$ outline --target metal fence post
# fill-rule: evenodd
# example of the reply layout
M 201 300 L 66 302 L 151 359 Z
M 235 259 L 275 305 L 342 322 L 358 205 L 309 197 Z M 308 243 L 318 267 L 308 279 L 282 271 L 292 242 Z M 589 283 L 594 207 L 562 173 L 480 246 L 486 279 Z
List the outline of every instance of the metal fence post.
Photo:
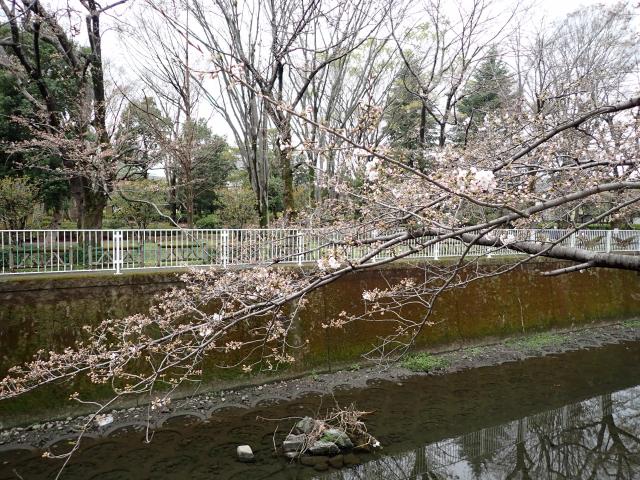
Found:
M 123 247 L 122 242 L 123 236 L 122 231 L 113 231 L 113 238 L 112 236 L 113 243 L 113 251 L 112 256 L 115 269 L 115 274 L 118 275 L 122 273 L 121 269 L 123 261 Z
M 372 230 L 370 238 L 376 238 L 378 235 L 378 231 L 379 230 L 375 229 L 373 230 Z M 372 257 L 371 262 L 373 263 L 377 262 L 379 258 L 379 252 L 378 252 Z M 370 244 L 372 245 L 374 249 L 378 248 L 377 244 Z
M 612 230 L 607 230 L 606 235 L 606 252 L 609 253 L 611 252 L 612 242 Z
M 434 256 L 434 260 L 438 260 L 439 259 L 440 247 L 440 243 L 439 241 L 434 244 L 434 250 L 433 248 Z
M 229 236 L 229 232 L 226 228 L 222 232 L 222 245 L 223 253 L 222 258 L 223 264 L 223 268 L 227 268 L 229 252 L 229 247 L 228 242 Z
M 304 233 L 299 232 L 301 231 L 296 230 L 297 248 L 297 262 L 298 266 L 302 265 L 304 245 L 304 239 L 303 237 Z

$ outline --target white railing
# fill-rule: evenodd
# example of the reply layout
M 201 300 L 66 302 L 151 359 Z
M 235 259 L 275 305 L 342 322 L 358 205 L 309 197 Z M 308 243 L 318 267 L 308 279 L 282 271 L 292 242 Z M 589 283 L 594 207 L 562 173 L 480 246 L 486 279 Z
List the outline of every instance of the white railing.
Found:
M 117 273 L 130 269 L 211 266 L 221 267 L 278 263 L 304 264 L 333 256 L 342 259 L 357 260 L 379 246 L 359 243 L 371 235 L 349 234 L 323 230 L 292 229 L 146 229 L 142 230 L 0 230 L 0 274 L 50 273 L 80 271 L 113 271 Z M 584 230 L 574 233 L 562 240 L 559 244 L 600 252 L 640 252 L 640 231 L 628 230 Z M 374 259 L 380 260 L 415 248 L 408 258 L 426 258 L 457 257 L 464 253 L 467 246 L 458 240 L 448 239 L 423 247 L 428 238 L 409 241 L 378 254 Z M 497 230 L 493 235 L 520 240 L 533 240 L 552 244 L 567 234 L 565 230 L 538 229 L 534 230 Z M 513 251 L 503 248 L 473 246 L 468 255 L 514 255 Z M 348 245 L 336 244 L 347 241 Z

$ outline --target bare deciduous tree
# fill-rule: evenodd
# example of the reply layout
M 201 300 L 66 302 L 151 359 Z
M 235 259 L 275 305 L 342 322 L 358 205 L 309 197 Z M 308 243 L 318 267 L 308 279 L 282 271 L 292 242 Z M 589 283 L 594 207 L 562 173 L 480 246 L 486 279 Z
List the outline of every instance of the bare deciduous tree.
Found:
M 640 257 L 585 248 L 580 236 L 574 245 L 566 240 L 583 227 L 626 212 L 640 201 L 640 165 L 637 157 L 640 134 L 638 84 L 629 75 L 624 82 L 613 79 L 619 73 L 606 68 L 566 71 L 567 86 L 577 79 L 594 90 L 587 103 L 577 98 L 569 110 L 564 102 L 546 102 L 542 110 L 526 97 L 488 113 L 478 131 L 463 145 L 447 141 L 448 127 L 467 73 L 488 39 L 481 35 L 458 35 L 451 44 L 438 34 L 425 50 L 433 52 L 439 78 L 420 93 L 438 126 L 436 147 L 424 150 L 431 167 L 422 171 L 393 156 L 387 144 L 375 140 L 382 123 L 384 105 L 370 104 L 370 89 L 359 88 L 357 120 L 343 124 L 309 114 L 303 101 L 315 77 L 363 44 L 350 42 L 373 8 L 363 3 L 336 4 L 326 13 L 319 3 L 269 3 L 268 7 L 219 3 L 214 6 L 222 15 L 222 27 L 217 31 L 208 20 L 203 4 L 193 10 L 202 28 L 213 32 L 197 40 L 214 55 L 228 56 L 233 62 L 217 63 L 213 74 L 222 74 L 260 102 L 279 133 L 278 145 L 285 169 L 290 168 L 293 151 L 304 155 L 306 146 L 321 132 L 350 168 L 336 178 L 337 199 L 322 205 L 329 213 L 316 242 L 309 247 L 322 255 L 315 268 L 283 269 L 272 264 L 241 270 L 200 270 L 183 275 L 184 287 L 167 293 L 149 313 L 107 321 L 88 331 L 88 338 L 73 349 L 36 358 L 32 363 L 16 368 L 0 384 L 0 397 L 7 398 L 22 394 L 42 385 L 85 373 L 94 381 L 116 384 L 114 399 L 98 407 L 101 412 L 121 396 L 147 394 L 155 405 L 162 404 L 184 382 L 198 380 L 203 356 L 213 354 L 246 371 L 277 368 L 278 364 L 294 362 L 296 349 L 306 344 L 294 334 L 294 325 L 309 293 L 350 274 L 375 268 L 434 248 L 454 250 L 458 258 L 453 262 L 427 262 L 420 278 L 406 278 L 383 289 L 362 292 L 366 310 L 361 316 L 342 312 L 323 327 L 339 329 L 351 321 L 386 322 L 391 330 L 369 354 L 385 361 L 399 358 L 412 346 L 416 337 L 432 324 L 432 312 L 443 293 L 506 272 L 540 256 L 572 262 L 545 275 L 554 275 L 601 267 L 640 271 Z M 332 44 L 313 49 L 310 54 L 325 56 L 316 64 L 298 63 L 302 32 L 316 27 L 316 18 L 333 19 L 346 29 Z M 568 222 L 569 230 L 551 236 L 543 231 L 523 236 L 521 228 L 536 227 L 552 218 L 560 220 L 586 201 L 605 205 L 588 220 Z M 261 46 L 260 41 L 245 43 L 246 24 L 268 24 L 267 59 L 250 57 L 250 45 Z M 485 24 L 488 31 L 505 31 L 505 22 L 479 19 L 484 3 L 474 2 L 479 8 L 462 17 L 452 31 L 469 32 L 470 26 Z M 484 256 L 504 250 L 517 254 L 511 263 L 481 269 Z M 621 87 L 615 99 L 599 91 L 614 82 Z M 293 144 L 292 119 L 299 123 L 300 146 Z M 290 247 L 276 263 L 305 253 Z M 213 46 L 206 39 L 220 34 L 227 43 Z M 437 11 L 431 10 L 436 26 L 443 22 Z M 158 393 L 159 383 L 171 387 Z M 412 304 L 411 317 L 403 312 Z

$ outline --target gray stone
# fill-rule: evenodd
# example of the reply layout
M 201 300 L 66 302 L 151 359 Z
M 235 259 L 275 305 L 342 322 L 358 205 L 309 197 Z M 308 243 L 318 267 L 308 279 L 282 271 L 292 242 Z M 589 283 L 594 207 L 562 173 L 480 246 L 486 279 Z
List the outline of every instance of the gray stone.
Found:
M 282 446 L 284 452 L 296 452 L 302 450 L 305 442 L 305 438 L 306 438 L 305 434 L 301 434 L 297 435 L 289 434 L 284 441 Z
M 241 445 L 237 447 L 237 456 L 239 461 L 244 462 L 251 462 L 255 461 L 255 457 L 251 448 L 249 445 Z
M 343 431 L 339 429 L 329 429 L 324 432 L 320 440 L 325 441 L 332 442 L 336 444 L 339 448 L 344 449 L 348 449 L 353 448 L 353 444 L 348 435 Z
M 320 440 L 316 442 L 308 448 L 308 452 L 313 455 L 319 455 L 332 456 L 338 454 L 340 451 L 339 447 L 333 442 L 325 441 Z
M 315 424 L 315 420 L 310 417 L 305 417 L 296 423 L 294 429 L 295 433 L 308 434 L 312 431 Z

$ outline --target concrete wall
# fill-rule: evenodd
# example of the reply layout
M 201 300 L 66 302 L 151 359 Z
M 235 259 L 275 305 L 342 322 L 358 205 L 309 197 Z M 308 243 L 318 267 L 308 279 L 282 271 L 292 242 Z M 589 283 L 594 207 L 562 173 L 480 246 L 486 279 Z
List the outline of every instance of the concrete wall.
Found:
M 562 267 L 563 263 L 543 261 L 521 266 L 507 273 L 472 283 L 465 288 L 444 294 L 437 303 L 432 320 L 436 324 L 424 330 L 418 340 L 418 347 L 441 348 L 454 343 L 467 342 L 486 337 L 587 324 L 592 322 L 627 318 L 640 315 L 640 276 L 633 272 L 603 269 L 554 277 L 541 277 L 538 271 Z M 83 325 L 95 324 L 101 320 L 145 311 L 153 303 L 153 295 L 180 284 L 176 271 L 117 275 L 112 274 L 3 278 L 0 282 L 0 376 L 12 365 L 26 361 L 38 350 L 60 350 L 80 338 Z M 347 276 L 311 294 L 308 307 L 301 314 L 297 335 L 310 341 L 306 349 L 299 351 L 295 371 L 330 369 L 339 364 L 353 363 L 376 342 L 377 336 L 388 332 L 389 324 L 351 324 L 342 331 L 322 328 L 322 324 L 344 310 L 351 313 L 362 312 L 362 292 L 408 277 L 423 278 L 424 272 L 414 263 L 403 263 Z M 31 417 L 34 412 L 52 409 L 65 415 L 62 405 L 72 408 L 66 400 L 72 389 L 100 396 L 104 386 L 95 386 L 81 380 L 71 387 L 48 388 L 9 402 L 0 402 L 0 424 L 5 418 Z M 227 370 L 222 371 L 204 366 L 209 381 L 236 379 L 241 373 Z M 505 268 L 505 258 L 484 262 L 482 269 L 488 273 Z M 422 313 L 405 311 L 408 316 Z
M 552 277 L 539 276 L 538 271 L 562 267 L 562 263 L 545 261 L 527 264 L 507 273 L 475 282 L 463 289 L 444 294 L 437 303 L 432 320 L 437 325 L 425 329 L 419 339 L 419 346 L 426 347 L 476 339 L 485 336 L 497 336 L 634 316 L 640 314 L 640 276 L 633 272 L 603 269 Z M 180 283 L 176 271 L 117 275 L 109 274 L 10 278 L 0 282 L 0 372 L 4 373 L 9 365 L 27 360 L 37 349 L 56 350 L 72 344 L 81 334 L 81 327 L 108 318 L 143 312 L 152 304 L 154 295 Z M 331 362 L 352 361 L 369 349 L 376 337 L 388 331 L 388 325 L 352 324 L 343 331 L 323 329 L 321 325 L 341 312 L 357 313 L 362 311 L 362 292 L 408 277 L 423 278 L 424 272 L 415 264 L 404 263 L 349 275 L 311 294 L 308 308 L 301 314 L 299 336 L 310 339 L 310 346 L 300 354 L 304 368 L 328 367 Z M 482 268 L 488 273 L 504 267 L 504 259 L 484 262 Z M 421 311 L 406 311 L 406 315 L 417 316 Z

